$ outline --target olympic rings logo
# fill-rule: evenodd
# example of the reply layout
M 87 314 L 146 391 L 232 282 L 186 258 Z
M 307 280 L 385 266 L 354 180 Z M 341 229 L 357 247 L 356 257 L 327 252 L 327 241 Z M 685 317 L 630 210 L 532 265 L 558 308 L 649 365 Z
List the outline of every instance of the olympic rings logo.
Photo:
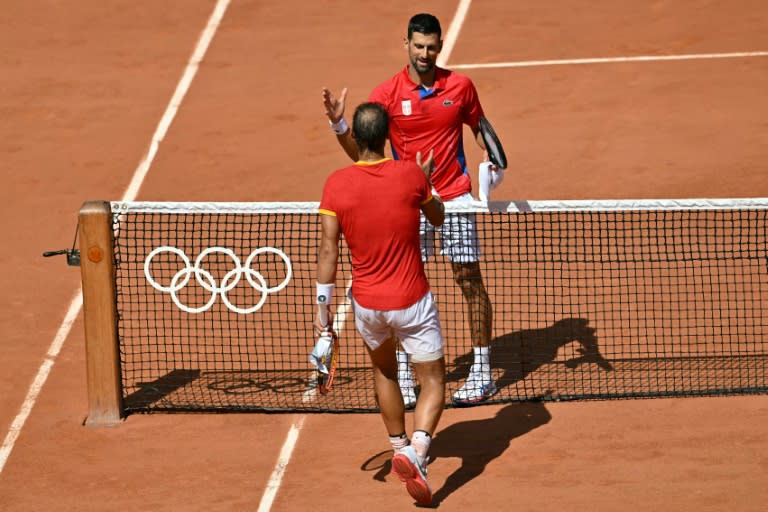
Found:
M 169 293 L 176 306 L 188 313 L 201 313 L 211 308 L 219 295 L 227 308 L 236 313 L 243 314 L 250 314 L 260 309 L 266 301 L 268 295 L 282 290 L 292 278 L 292 268 L 290 260 L 285 253 L 278 249 L 270 247 L 263 247 L 255 250 L 247 257 L 244 266 L 232 250 L 222 247 L 210 247 L 198 254 L 193 266 L 189 257 L 180 249 L 170 246 L 161 246 L 152 250 L 146 258 L 144 264 L 144 275 L 152 287 L 164 293 Z M 250 267 L 256 257 L 264 253 L 273 253 L 279 256 L 286 264 L 286 275 L 282 282 L 276 286 L 269 287 L 263 275 Z M 163 286 L 153 278 L 150 268 L 152 260 L 155 256 L 162 253 L 169 253 L 177 255 L 185 265 L 172 277 L 169 286 Z M 261 293 L 261 298 L 256 304 L 248 308 L 242 308 L 237 306 L 230 301 L 227 294 L 237 286 L 243 275 L 252 288 Z M 197 307 L 191 307 L 181 302 L 177 293 L 188 284 L 193 273 L 198 284 L 207 291 L 211 293 L 211 297 L 204 305 Z M 223 254 L 229 257 L 234 263 L 234 268 L 226 273 L 218 286 L 216 280 L 212 274 L 203 267 L 203 260 L 208 256 L 216 253 Z

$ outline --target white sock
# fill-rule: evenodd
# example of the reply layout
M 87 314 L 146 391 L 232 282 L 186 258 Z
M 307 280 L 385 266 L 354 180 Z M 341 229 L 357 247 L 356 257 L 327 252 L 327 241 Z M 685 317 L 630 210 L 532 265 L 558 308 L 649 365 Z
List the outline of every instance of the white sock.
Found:
M 490 346 L 483 346 L 481 347 L 473 347 L 474 355 L 474 362 L 472 366 L 472 372 L 486 375 L 490 375 L 491 371 L 490 364 Z
M 389 439 L 392 447 L 395 452 L 409 445 L 410 441 L 405 433 L 393 436 L 390 434 Z
M 420 458 L 422 463 L 426 457 L 431 443 L 431 436 L 426 431 L 420 430 L 415 430 L 413 434 L 411 442 L 417 454 Z

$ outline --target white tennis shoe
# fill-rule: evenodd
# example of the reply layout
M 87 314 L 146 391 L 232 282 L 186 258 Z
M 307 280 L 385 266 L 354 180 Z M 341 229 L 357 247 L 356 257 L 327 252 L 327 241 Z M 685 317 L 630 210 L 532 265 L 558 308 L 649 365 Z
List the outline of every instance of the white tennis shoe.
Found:
M 455 405 L 469 405 L 481 402 L 486 400 L 497 393 L 498 389 L 490 373 L 491 372 L 475 371 L 474 364 L 464 385 L 459 390 L 455 392 L 452 398 Z

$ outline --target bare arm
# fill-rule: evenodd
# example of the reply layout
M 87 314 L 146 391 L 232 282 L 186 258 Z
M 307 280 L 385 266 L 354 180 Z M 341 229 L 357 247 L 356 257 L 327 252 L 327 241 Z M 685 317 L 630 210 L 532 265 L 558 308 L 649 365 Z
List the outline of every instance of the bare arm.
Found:
M 340 234 L 338 219 L 334 216 L 321 214 L 321 238 L 319 244 L 317 263 L 317 282 L 325 284 L 328 283 L 335 283 L 336 278 L 338 255 L 338 245 Z
M 347 90 L 346 88 L 343 89 L 339 98 L 336 98 L 325 86 L 322 90 L 323 94 L 323 102 L 326 115 L 331 123 L 339 123 L 344 117 L 344 113 Z M 357 146 L 352 136 L 351 129 L 347 129 L 343 134 L 337 134 L 337 140 L 349 157 L 354 161 L 359 160 Z
M 321 235 L 318 250 L 316 276 L 318 284 L 334 284 L 336 280 L 337 265 L 338 257 L 338 245 L 340 233 L 338 219 L 334 216 L 321 214 Z M 322 307 L 326 309 L 327 305 L 318 305 L 318 311 L 315 318 L 314 326 L 318 333 L 328 326 L 321 320 L 320 309 Z M 332 323 L 333 319 L 332 311 L 328 311 L 328 321 Z

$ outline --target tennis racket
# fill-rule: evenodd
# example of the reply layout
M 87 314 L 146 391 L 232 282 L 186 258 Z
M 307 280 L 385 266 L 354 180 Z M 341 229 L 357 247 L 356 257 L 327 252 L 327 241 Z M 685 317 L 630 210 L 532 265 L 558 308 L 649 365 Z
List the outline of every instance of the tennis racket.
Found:
M 320 334 L 313 350 L 310 356 L 310 362 L 316 366 L 317 370 L 316 376 L 317 388 L 321 394 L 326 394 L 331 390 L 336 373 L 338 362 L 339 342 L 338 337 L 333 330 L 329 323 L 327 315 L 327 308 L 320 308 L 321 323 L 327 326 Z
M 479 129 L 491 162 L 502 170 L 507 168 L 507 158 L 501 143 L 496 133 L 491 124 L 486 117 L 482 116 L 479 119 Z
M 331 331 L 324 331 L 320 336 L 318 340 L 319 344 L 326 348 L 324 352 L 320 357 L 317 372 L 317 385 L 318 389 L 321 394 L 326 394 L 331 390 L 336 373 L 338 364 L 339 341 L 335 333 Z

